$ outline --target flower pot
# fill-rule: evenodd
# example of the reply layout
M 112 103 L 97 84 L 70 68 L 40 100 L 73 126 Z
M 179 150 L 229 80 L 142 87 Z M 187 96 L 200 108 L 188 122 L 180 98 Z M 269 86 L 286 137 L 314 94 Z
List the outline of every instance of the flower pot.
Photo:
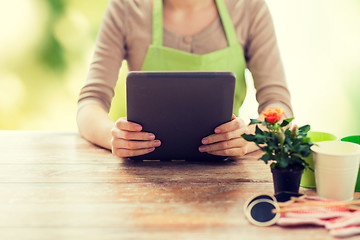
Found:
M 287 192 L 298 193 L 299 191 L 300 182 L 302 174 L 304 170 L 305 169 L 283 169 L 273 168 L 271 170 L 273 177 L 273 181 L 275 194 L 279 193 L 280 192 Z

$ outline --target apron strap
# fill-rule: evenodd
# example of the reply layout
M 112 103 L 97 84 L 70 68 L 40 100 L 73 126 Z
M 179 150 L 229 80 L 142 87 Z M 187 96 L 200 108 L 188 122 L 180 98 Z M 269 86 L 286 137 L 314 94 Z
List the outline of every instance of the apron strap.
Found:
M 162 46 L 163 44 L 163 0 L 155 0 L 154 3 L 153 7 L 152 22 L 152 45 L 157 46 Z
M 216 0 L 216 2 L 219 14 L 224 30 L 229 46 L 234 46 L 236 43 L 237 45 L 239 44 L 237 38 L 236 32 L 232 21 L 227 8 L 224 2 L 224 0 Z
M 163 0 L 155 0 L 153 5 L 152 24 L 152 45 L 157 46 L 162 46 L 163 44 Z M 215 0 L 219 14 L 229 46 L 233 46 L 238 43 L 236 32 L 224 1 L 225 0 Z

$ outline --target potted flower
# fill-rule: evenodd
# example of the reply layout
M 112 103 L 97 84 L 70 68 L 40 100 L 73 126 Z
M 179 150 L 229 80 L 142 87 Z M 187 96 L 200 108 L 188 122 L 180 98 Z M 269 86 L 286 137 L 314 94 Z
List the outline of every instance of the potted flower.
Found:
M 283 114 L 283 110 L 278 108 L 270 108 L 263 112 L 265 118 L 263 121 L 251 119 L 250 125 L 256 124 L 255 134 L 243 134 L 242 137 L 249 142 L 254 142 L 264 153 L 260 159 L 264 161 L 266 164 L 270 163 L 271 171 L 273 175 L 274 188 L 276 193 L 285 191 L 298 193 L 302 173 L 305 168 L 309 168 L 308 164 L 304 159 L 311 154 L 310 148 L 313 144 L 307 134 L 310 129 L 310 125 L 307 125 L 300 127 L 295 126 L 291 128 L 289 123 L 295 118 L 291 118 L 281 121 Z M 260 123 L 263 127 L 259 127 Z

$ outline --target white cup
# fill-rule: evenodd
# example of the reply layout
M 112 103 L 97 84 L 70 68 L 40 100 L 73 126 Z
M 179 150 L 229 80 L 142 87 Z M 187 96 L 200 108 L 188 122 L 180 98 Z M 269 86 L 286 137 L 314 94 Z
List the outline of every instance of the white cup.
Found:
M 334 141 L 325 141 L 323 142 L 319 142 L 312 146 L 311 149 L 313 153 L 315 169 L 315 174 L 317 194 L 320 196 L 328 199 L 341 200 L 345 201 L 353 199 L 356 181 L 359 169 L 360 159 L 360 145 L 348 142 Z

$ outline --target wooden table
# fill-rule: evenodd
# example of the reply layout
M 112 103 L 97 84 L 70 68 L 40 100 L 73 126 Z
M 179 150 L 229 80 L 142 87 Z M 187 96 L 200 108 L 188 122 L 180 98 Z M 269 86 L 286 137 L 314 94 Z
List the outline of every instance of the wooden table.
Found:
M 254 153 L 235 161 L 214 164 L 182 162 L 137 162 L 116 158 L 108 151 L 95 146 L 82 139 L 76 132 L 10 131 L 0 131 L 0 239 L 37 239 L 208 239 L 293 239 L 333 239 L 323 227 L 282 228 L 278 226 L 266 227 L 257 227 L 248 223 L 243 212 L 243 203 L 252 196 L 261 193 L 274 194 L 269 167 L 257 159 L 260 153 Z M 312 190 L 301 189 L 301 192 L 315 194 Z

